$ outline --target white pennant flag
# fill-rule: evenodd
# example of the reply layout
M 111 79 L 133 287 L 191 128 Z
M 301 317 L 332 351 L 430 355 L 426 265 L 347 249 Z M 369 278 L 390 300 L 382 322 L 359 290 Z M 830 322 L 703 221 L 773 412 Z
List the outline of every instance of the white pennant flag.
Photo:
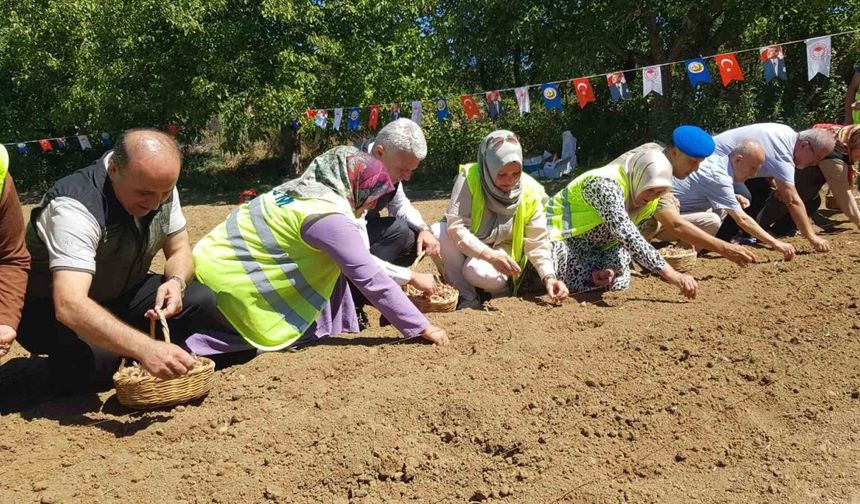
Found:
M 422 101 L 413 101 L 412 104 L 411 120 L 417 124 L 421 125 L 422 117 Z
M 515 89 L 515 93 L 521 115 L 523 115 L 530 112 L 530 100 L 529 96 L 528 87 L 520 87 Z
M 825 76 L 829 77 L 831 62 L 831 36 L 826 36 L 806 40 L 808 69 L 808 79 L 812 80 L 818 72 Z
M 91 149 L 92 147 L 90 142 L 87 136 L 85 135 L 80 135 L 76 138 L 78 138 L 79 143 L 82 150 Z
M 339 130 L 342 120 L 343 112 L 343 108 L 335 108 L 334 111 L 333 129 L 335 130 Z
M 652 91 L 662 96 L 663 95 L 662 76 L 661 68 L 658 64 L 654 66 L 650 66 L 643 69 L 643 96 L 648 96 Z

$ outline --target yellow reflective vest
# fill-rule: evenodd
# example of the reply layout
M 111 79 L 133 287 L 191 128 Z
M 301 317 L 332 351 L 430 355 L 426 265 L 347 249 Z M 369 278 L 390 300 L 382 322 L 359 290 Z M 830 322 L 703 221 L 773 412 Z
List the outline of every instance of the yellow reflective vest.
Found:
M 300 199 L 272 190 L 233 211 L 226 220 L 202 239 L 193 249 L 197 279 L 215 292 L 218 309 L 247 342 L 261 350 L 278 350 L 287 347 L 301 337 L 329 301 L 340 273 L 338 266 L 326 253 L 309 245 L 301 236 L 302 226 L 307 216 L 325 214 L 352 214 L 346 201 L 341 204 L 322 199 Z
M 9 159 L 8 153 L 5 147 L 0 143 L 0 199 L 2 196 L 5 184 L 5 180 L 8 173 Z
M 594 177 L 600 177 L 607 178 L 616 182 L 622 187 L 625 201 L 631 197 L 628 179 L 621 165 L 612 165 L 587 171 L 576 177 L 563 189 L 550 199 L 546 209 L 550 238 L 553 242 L 581 235 L 603 223 L 603 219 L 593 207 L 584 200 L 582 193 L 582 189 L 585 182 Z M 636 225 L 649 218 L 654 214 L 659 203 L 659 199 L 654 199 L 642 208 L 633 220 Z
M 523 272 L 528 259 L 524 250 L 525 226 L 531 220 L 538 209 L 545 194 L 543 186 L 526 173 L 522 173 L 520 178 L 521 192 L 513 223 L 512 250 L 511 256 L 514 261 L 518 263 Z M 471 194 L 471 223 L 470 230 L 474 235 L 478 232 L 483 217 L 485 206 L 485 197 L 481 186 L 480 169 L 478 163 L 470 163 L 459 167 L 461 173 L 465 172 L 467 184 Z M 522 281 L 523 275 L 519 275 L 511 284 L 512 292 L 515 296 Z

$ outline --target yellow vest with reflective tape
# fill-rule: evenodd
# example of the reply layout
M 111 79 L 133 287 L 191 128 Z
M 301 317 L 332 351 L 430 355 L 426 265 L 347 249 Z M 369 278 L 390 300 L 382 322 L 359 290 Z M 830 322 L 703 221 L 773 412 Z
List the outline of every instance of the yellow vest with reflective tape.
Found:
M 289 346 L 302 336 L 330 299 L 337 280 L 341 273 L 336 263 L 324 252 L 309 245 L 301 236 L 302 225 L 309 215 L 332 214 L 350 215 L 351 211 L 346 202 L 338 204 L 322 199 L 299 199 L 273 190 L 232 211 L 226 221 L 215 228 L 196 245 L 193 252 L 197 279 L 214 291 L 219 310 L 238 332 L 254 347 L 264 350 L 278 350 Z
M 512 251 L 511 255 L 513 260 L 518 263 L 523 272 L 527 262 L 527 257 L 524 251 L 525 226 L 532 218 L 539 207 L 545 191 L 542 185 L 525 173 L 521 173 L 520 182 L 521 192 L 513 222 Z M 470 231 L 476 235 L 482 221 L 485 205 L 485 200 L 483 190 L 481 186 L 480 169 L 478 163 L 471 163 L 459 166 L 460 173 L 465 172 L 467 184 L 471 193 L 471 222 Z M 512 292 L 515 296 L 523 278 L 522 274 L 512 282 Z
M 0 197 L 2 197 L 3 192 L 5 184 L 5 180 L 8 173 L 9 159 L 8 153 L 5 147 L 0 143 Z
M 550 238 L 553 242 L 581 235 L 603 223 L 603 219 L 595 209 L 583 199 L 582 190 L 584 183 L 591 178 L 598 177 L 607 178 L 616 182 L 622 187 L 625 201 L 631 197 L 628 179 L 621 165 L 612 165 L 587 171 L 575 178 L 563 189 L 550 199 L 546 209 Z M 634 224 L 638 224 L 652 216 L 656 210 L 659 203 L 659 198 L 651 201 L 643 207 L 633 220 Z M 615 241 L 607 246 L 615 245 Z
M 860 124 L 860 110 L 852 110 L 853 124 Z M 860 101 L 860 91 L 859 89 L 855 96 L 855 101 Z

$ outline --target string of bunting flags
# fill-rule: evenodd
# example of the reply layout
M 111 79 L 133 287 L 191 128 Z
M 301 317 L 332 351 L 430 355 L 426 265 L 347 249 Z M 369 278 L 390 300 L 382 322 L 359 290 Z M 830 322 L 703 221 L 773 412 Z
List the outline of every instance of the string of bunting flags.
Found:
M 531 112 L 529 89 L 539 88 L 546 111 L 560 110 L 564 108 L 561 86 L 569 82 L 580 109 L 597 101 L 592 79 L 604 79 L 612 102 L 617 103 L 629 97 L 631 92 L 625 76 L 641 72 L 643 97 L 652 93 L 663 95 L 663 68 L 682 64 L 692 88 L 714 83 L 707 61 L 712 60 L 718 71 L 723 87 L 728 87 L 733 81 L 744 81 L 745 77 L 737 56 L 744 53 L 757 52 L 765 82 L 770 82 L 775 79 L 787 81 L 785 46 L 804 43 L 806 50 L 808 81 L 817 75 L 830 76 L 832 52 L 832 37 L 858 33 L 860 28 L 822 36 L 683 60 L 563 80 L 463 95 L 436 98 L 433 102 L 437 121 L 442 122 L 451 118 L 449 100 L 458 100 L 467 120 L 475 120 L 487 117 L 494 119 L 506 113 L 501 94 L 513 91 L 521 115 Z M 361 129 L 364 110 L 368 111 L 366 126 L 373 131 L 379 127 L 382 105 L 374 104 L 368 106 L 341 107 L 320 109 L 306 108 L 305 117 L 321 129 L 328 129 L 330 114 L 332 129 L 338 131 L 344 126 L 351 132 Z M 3 146 L 13 147 L 20 154 L 31 153 L 31 145 L 37 145 L 43 153 L 67 149 L 71 140 L 76 140 L 81 150 L 93 149 L 93 141 L 107 148 L 114 143 L 109 133 L 64 136 L 6 143 Z M 388 109 L 390 120 L 396 120 L 408 111 L 412 120 L 420 124 L 424 115 L 423 100 L 413 100 L 410 108 L 402 112 L 400 102 L 389 103 Z M 168 133 L 175 135 L 178 127 L 170 123 L 167 127 Z M 300 128 L 299 117 L 292 120 L 293 129 Z
M 663 68 L 682 64 L 692 88 L 697 88 L 701 85 L 714 83 L 708 63 L 710 59 L 716 65 L 723 87 L 728 87 L 733 81 L 744 81 L 745 77 L 737 56 L 749 52 L 757 52 L 762 68 L 764 80 L 769 83 L 774 79 L 787 81 L 785 47 L 796 44 L 805 43 L 807 60 L 808 80 L 812 80 L 818 73 L 829 78 L 832 54 L 831 37 L 857 33 L 860 29 L 856 29 L 807 39 L 784 42 L 761 47 L 741 50 L 671 62 L 575 78 L 569 81 L 579 106 L 582 110 L 589 104 L 597 101 L 591 79 L 605 79 L 612 103 L 617 103 L 629 97 L 631 92 L 625 76 L 639 71 L 642 75 L 642 95 L 647 96 L 652 93 L 663 95 Z M 457 96 L 440 97 L 433 100 L 436 120 L 441 122 L 451 118 L 449 103 L 458 99 L 467 120 L 481 119 L 486 116 L 493 119 L 505 113 L 501 98 L 502 93 L 513 91 L 521 114 L 531 113 L 529 89 L 539 88 L 546 111 L 560 110 L 564 107 L 560 86 L 569 82 L 564 80 Z M 332 129 L 338 131 L 343 125 L 343 113 L 347 113 L 346 130 L 355 131 L 361 128 L 363 110 L 368 110 L 367 127 L 372 130 L 377 129 L 382 105 L 374 104 L 367 106 L 342 107 L 323 109 L 306 108 L 305 117 L 321 129 L 329 128 L 329 112 L 333 114 Z M 423 118 L 423 101 L 411 101 L 411 119 L 420 124 Z M 394 102 L 389 105 L 390 117 L 392 121 L 401 117 L 401 103 Z M 300 125 L 298 119 L 293 119 L 293 128 L 297 130 Z M 477 103 L 476 96 L 482 101 L 486 111 Z

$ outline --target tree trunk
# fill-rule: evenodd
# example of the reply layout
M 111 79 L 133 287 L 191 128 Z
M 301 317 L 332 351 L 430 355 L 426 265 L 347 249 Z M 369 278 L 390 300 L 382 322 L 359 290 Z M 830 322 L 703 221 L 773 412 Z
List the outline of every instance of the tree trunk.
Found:
M 290 124 L 281 125 L 279 137 L 281 145 L 280 154 L 281 154 L 280 163 L 280 175 L 285 178 L 292 178 L 298 176 L 301 167 L 300 158 L 300 144 L 297 132 L 292 128 Z

